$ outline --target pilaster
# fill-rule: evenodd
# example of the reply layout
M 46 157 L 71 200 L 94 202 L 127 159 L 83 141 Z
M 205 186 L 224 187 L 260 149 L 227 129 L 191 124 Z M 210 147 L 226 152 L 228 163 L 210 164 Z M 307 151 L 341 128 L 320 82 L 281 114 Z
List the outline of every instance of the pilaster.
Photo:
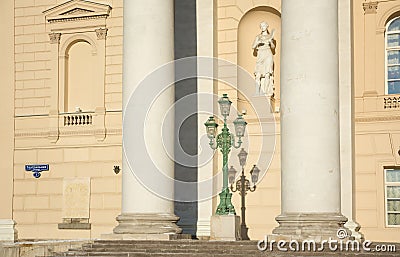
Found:
M 14 169 L 15 129 L 14 119 L 15 113 L 15 90 L 16 86 L 15 79 L 15 49 L 14 6 L 14 1 L 0 1 L 0 7 L 2 11 L 0 18 L 0 32 L 2 36 L 0 43 L 0 55 L 2 59 L 0 63 L 0 76 L 2 79 L 2 84 L 0 88 L 1 102 L 2 105 L 0 115 L 0 119 L 2 122 L 2 126 L 0 126 L 0 154 L 1 158 L 0 165 L 1 178 L 0 183 L 1 192 L 0 197 L 0 241 L 15 241 L 17 238 L 17 230 L 15 230 L 15 223 L 13 219 Z
M 376 87 L 376 71 L 375 67 L 376 61 L 376 19 L 378 6 L 378 2 L 367 2 L 363 3 L 364 15 L 364 32 L 364 53 L 365 57 L 364 66 L 364 78 L 365 83 L 363 97 L 374 97 L 378 95 Z

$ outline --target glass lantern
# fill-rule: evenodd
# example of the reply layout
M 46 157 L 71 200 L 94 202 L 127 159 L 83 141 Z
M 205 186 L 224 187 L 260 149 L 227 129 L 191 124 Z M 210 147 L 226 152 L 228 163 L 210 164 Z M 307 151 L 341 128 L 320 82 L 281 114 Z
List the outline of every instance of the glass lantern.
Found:
M 233 184 L 234 183 L 237 171 L 235 170 L 233 166 L 231 166 L 231 167 L 228 171 L 228 178 L 229 184 Z
M 233 121 L 234 125 L 236 134 L 239 138 L 244 136 L 245 132 L 245 127 L 246 129 L 247 122 L 244 120 L 242 115 L 238 115 L 238 116 L 234 122 Z
M 244 149 L 245 148 L 241 148 L 241 150 L 238 155 L 239 160 L 241 168 L 242 167 L 244 167 L 245 166 L 248 154 Z
M 259 175 L 260 171 L 258 167 L 255 164 L 250 172 L 252 183 L 255 184 L 258 182 Z
M 229 117 L 230 112 L 230 108 L 232 103 L 229 99 L 227 95 L 228 94 L 223 94 L 223 96 L 218 100 L 219 106 L 220 104 L 220 108 L 221 114 L 224 116 L 225 120 L 228 115 Z
M 209 139 L 212 139 L 216 137 L 218 124 L 217 125 L 213 116 L 211 116 L 204 125 L 206 126 L 207 135 Z

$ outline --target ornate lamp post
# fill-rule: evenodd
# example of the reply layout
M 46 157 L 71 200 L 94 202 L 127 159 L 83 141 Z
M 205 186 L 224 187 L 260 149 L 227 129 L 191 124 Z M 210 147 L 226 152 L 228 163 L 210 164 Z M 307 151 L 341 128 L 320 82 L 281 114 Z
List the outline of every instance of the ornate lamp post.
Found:
M 236 186 L 234 189 L 233 184 L 234 184 L 237 171 L 232 166 L 229 170 L 229 183 L 231 184 L 230 188 L 232 192 L 240 191 L 241 199 L 241 236 L 242 240 L 249 240 L 248 233 L 248 229 L 246 225 L 245 218 L 245 209 L 246 211 L 245 202 L 245 198 L 247 191 L 254 192 L 256 189 L 256 183 L 257 183 L 260 171 L 258 167 L 254 165 L 250 172 L 251 178 L 253 185 L 251 188 L 250 183 L 244 174 L 244 167 L 246 163 L 248 153 L 242 148 L 238 155 L 240 164 L 242 168 L 242 172 L 239 180 L 236 181 Z
M 229 191 L 228 182 L 228 155 L 230 151 L 232 146 L 236 148 L 240 147 L 242 143 L 241 139 L 244 135 L 247 122 L 243 119 L 242 115 L 238 115 L 237 119 L 233 122 L 234 124 L 236 137 L 239 139 L 235 143 L 235 135 L 229 132 L 227 125 L 227 118 L 229 115 L 232 102 L 228 98 L 227 94 L 223 94 L 223 95 L 218 102 L 220 106 L 220 111 L 224 118 L 224 123 L 223 128 L 221 133 L 217 135 L 217 130 L 218 124 L 216 124 L 214 117 L 210 117 L 205 124 L 207 131 L 208 138 L 210 139 L 209 145 L 214 150 L 219 148 L 223 156 L 223 185 L 221 193 L 219 194 L 220 198 L 220 202 L 217 208 L 216 213 L 218 215 L 235 215 L 236 213 L 231 201 L 232 195 Z

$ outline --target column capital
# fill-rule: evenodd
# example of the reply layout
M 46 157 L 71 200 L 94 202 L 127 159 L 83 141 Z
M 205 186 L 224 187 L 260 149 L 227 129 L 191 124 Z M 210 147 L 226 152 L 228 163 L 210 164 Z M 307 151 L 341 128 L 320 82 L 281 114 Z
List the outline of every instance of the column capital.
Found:
M 98 40 L 106 39 L 108 30 L 107 28 L 100 28 L 95 30 L 96 34 Z
M 375 14 L 377 13 L 378 3 L 379 2 L 366 2 L 368 3 L 363 3 L 364 14 Z
M 53 44 L 59 44 L 61 36 L 61 33 L 49 33 L 50 43 Z

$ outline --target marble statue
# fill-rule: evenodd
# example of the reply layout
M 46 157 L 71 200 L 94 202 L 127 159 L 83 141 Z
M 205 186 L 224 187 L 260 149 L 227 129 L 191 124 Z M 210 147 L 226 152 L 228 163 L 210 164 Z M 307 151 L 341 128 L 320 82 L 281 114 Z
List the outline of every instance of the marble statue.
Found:
M 274 68 L 273 51 L 275 48 L 274 38 L 274 34 L 275 30 L 272 30 L 270 34 L 268 31 L 269 24 L 264 21 L 260 23 L 261 34 L 257 35 L 252 46 L 254 53 L 257 57 L 254 75 L 255 75 L 256 87 L 256 95 L 266 94 L 267 96 L 272 97 L 274 93 L 274 80 L 273 76 Z

